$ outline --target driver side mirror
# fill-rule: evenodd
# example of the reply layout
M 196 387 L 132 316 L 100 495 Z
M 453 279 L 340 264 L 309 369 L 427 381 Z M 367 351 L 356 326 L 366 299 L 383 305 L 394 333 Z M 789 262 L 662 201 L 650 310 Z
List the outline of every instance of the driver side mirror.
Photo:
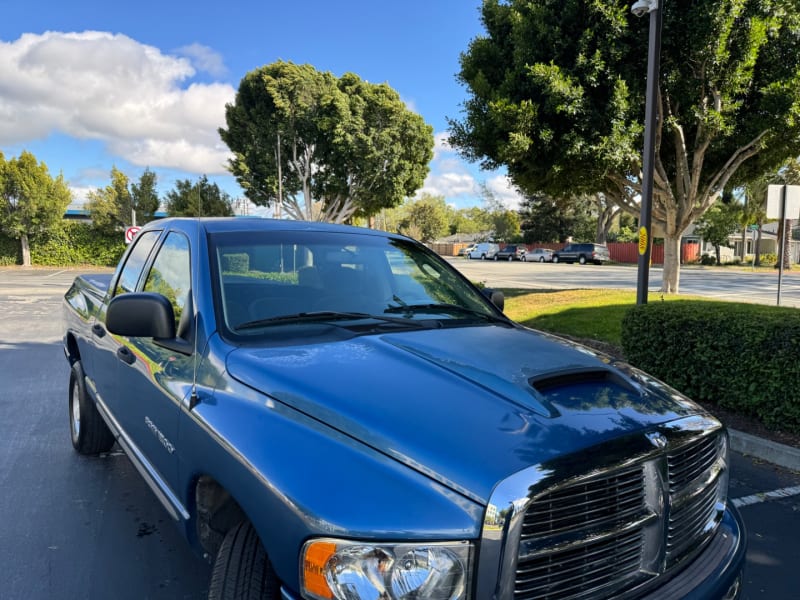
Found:
M 109 303 L 106 314 L 106 327 L 111 333 L 128 337 L 147 337 L 170 340 L 176 337 L 174 310 L 170 302 L 164 295 L 151 292 L 124 293 L 113 298 Z

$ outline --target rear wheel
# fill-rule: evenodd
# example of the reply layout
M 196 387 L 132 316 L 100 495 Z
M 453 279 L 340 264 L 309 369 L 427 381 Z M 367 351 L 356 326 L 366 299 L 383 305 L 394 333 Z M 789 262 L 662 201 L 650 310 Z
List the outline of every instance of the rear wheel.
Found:
M 544 257 L 540 257 L 539 262 L 541 263 L 545 262 L 545 261 Z
M 559 262 L 559 257 L 556 255 L 554 255 L 552 261 L 552 262 L 557 263 Z
M 115 442 L 114 437 L 98 411 L 96 406 L 86 391 L 82 366 L 80 360 L 72 364 L 69 386 L 69 400 L 70 430 L 73 447 L 81 454 L 88 455 L 94 455 L 109 451 Z
M 583 255 L 581 255 L 578 260 L 579 264 L 583 265 L 586 264 L 587 261 L 585 256 Z
M 230 530 L 224 538 L 216 557 L 209 586 L 208 600 L 279 600 L 281 596 L 279 582 L 270 562 L 255 530 L 250 523 L 245 521 Z
M 500 260 L 499 259 L 498 255 L 496 253 L 493 259 L 496 261 Z
M 510 262 L 513 260 L 513 255 L 509 255 L 507 260 Z

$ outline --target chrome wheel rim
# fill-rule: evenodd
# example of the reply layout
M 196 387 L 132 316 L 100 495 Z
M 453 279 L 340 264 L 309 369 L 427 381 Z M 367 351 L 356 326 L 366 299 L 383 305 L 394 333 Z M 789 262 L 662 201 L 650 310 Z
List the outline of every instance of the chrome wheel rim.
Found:
M 73 440 L 77 440 L 80 432 L 80 413 L 79 390 L 78 382 L 74 381 L 72 389 L 71 402 L 71 427 Z

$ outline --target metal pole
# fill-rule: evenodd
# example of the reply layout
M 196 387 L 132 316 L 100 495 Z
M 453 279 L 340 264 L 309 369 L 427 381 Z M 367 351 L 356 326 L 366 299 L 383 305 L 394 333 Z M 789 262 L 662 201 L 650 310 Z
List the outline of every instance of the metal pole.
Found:
M 787 223 L 786 218 L 786 204 L 787 186 L 783 184 L 781 191 L 781 196 L 780 219 L 782 235 L 780 241 L 780 248 L 778 253 L 779 265 L 779 273 L 777 291 L 777 306 L 780 306 L 781 298 L 781 293 L 782 279 L 784 267 L 784 256 L 786 248 Z
M 658 127 L 657 114 L 662 18 L 662 10 L 660 5 L 650 12 L 648 57 L 646 91 L 646 101 L 643 168 L 639 238 L 639 248 L 637 290 L 637 304 L 646 304 L 648 299 L 649 272 L 652 242 L 652 209 L 653 195 L 656 127 Z

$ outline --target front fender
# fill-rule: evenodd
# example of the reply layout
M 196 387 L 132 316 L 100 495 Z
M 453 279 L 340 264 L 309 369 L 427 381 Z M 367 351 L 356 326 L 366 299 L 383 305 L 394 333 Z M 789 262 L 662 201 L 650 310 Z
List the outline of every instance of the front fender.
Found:
M 228 380 L 227 386 L 206 397 L 192 410 L 186 413 L 181 426 L 180 445 L 182 449 L 181 480 L 188 497 L 194 481 L 201 475 L 210 475 L 235 498 L 257 530 L 280 579 L 292 588 L 299 589 L 299 555 L 303 542 L 315 536 L 394 540 L 454 540 L 477 539 L 485 508 L 425 476 L 423 465 L 415 470 L 400 463 L 327 425 L 237 382 Z

